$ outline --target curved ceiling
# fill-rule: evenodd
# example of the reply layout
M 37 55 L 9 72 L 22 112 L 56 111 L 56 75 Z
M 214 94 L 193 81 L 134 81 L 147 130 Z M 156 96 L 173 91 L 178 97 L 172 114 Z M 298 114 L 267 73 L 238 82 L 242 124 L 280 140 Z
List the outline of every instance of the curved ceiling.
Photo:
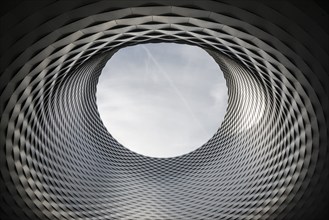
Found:
M 0 211 L 2 219 L 297 219 L 324 218 L 328 196 L 328 86 L 328 15 L 313 2 L 254 1 L 52 1 L 25 1 L 7 11 L 1 18 L 1 74 L 0 78 L 1 102 L 0 134 L 1 146 L 1 202 Z M 120 48 L 147 42 L 171 42 L 195 45 L 205 49 L 219 64 L 226 78 L 229 93 L 228 110 L 222 125 L 211 139 L 197 150 L 183 156 L 171 158 L 149 158 L 129 151 L 112 138 L 103 125 L 97 112 L 95 93 L 98 77 L 107 60 Z

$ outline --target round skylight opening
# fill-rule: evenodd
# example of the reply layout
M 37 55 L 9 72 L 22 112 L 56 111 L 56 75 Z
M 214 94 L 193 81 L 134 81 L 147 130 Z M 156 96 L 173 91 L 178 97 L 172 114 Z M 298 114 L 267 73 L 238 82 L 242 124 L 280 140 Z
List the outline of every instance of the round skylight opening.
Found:
M 222 71 L 212 57 L 204 49 L 194 46 L 170 43 L 157 43 L 155 44 L 142 44 L 121 49 L 108 60 L 100 75 L 96 94 L 98 110 L 104 125 L 113 138 L 125 147 L 136 153 L 146 156 L 163 158 L 180 156 L 192 152 L 210 140 L 220 127 L 227 109 L 228 93 L 225 80 Z

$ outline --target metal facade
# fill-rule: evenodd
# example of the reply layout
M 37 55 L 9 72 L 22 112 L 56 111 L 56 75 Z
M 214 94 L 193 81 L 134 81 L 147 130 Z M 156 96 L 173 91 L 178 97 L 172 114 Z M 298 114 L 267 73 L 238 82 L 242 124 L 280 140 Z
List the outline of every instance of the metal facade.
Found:
M 328 202 L 328 81 L 328 14 L 315 3 L 303 1 L 167 1 L 92 1 L 25 1 L 15 5 L 3 7 L 5 12 L 1 18 L 0 135 L 1 200 L 0 213 L 1 219 L 166 219 L 280 219 L 326 219 L 326 206 Z M 205 49 L 223 69 L 229 92 L 228 110 L 222 125 L 211 139 L 197 150 L 182 156 L 171 158 L 152 158 L 133 153 L 121 145 L 107 132 L 98 114 L 95 95 L 98 77 L 107 60 L 119 49 L 127 46 L 149 42 L 171 42 L 195 45 Z

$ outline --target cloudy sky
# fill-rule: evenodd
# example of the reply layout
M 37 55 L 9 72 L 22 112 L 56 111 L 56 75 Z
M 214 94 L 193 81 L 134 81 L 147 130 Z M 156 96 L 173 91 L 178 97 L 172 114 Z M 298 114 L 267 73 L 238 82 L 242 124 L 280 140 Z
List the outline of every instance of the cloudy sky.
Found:
M 193 46 L 169 43 L 159 43 L 157 44 L 144 44 L 125 48 L 120 50 L 108 61 L 101 74 L 97 88 L 97 102 L 99 113 L 104 124 L 113 137 L 121 144 L 133 151 L 147 156 L 158 157 L 170 157 L 182 155 L 191 152 L 204 144 L 215 134 L 223 119 L 227 106 L 227 89 L 223 75 L 219 67 L 211 57 L 202 49 Z

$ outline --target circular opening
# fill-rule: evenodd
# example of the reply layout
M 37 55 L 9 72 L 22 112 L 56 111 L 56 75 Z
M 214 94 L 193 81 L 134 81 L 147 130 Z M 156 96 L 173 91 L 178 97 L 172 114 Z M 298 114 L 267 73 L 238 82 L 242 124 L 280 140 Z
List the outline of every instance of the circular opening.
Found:
M 206 143 L 217 131 L 220 126 L 226 112 L 228 96 L 225 79 L 218 65 L 206 51 L 198 47 L 171 43 L 159 43 L 155 44 L 143 44 L 124 48 L 115 53 L 105 66 L 99 79 L 96 96 L 98 109 L 101 118 L 108 131 L 117 141 L 130 150 L 143 155 L 153 157 L 174 157 L 189 153 Z

